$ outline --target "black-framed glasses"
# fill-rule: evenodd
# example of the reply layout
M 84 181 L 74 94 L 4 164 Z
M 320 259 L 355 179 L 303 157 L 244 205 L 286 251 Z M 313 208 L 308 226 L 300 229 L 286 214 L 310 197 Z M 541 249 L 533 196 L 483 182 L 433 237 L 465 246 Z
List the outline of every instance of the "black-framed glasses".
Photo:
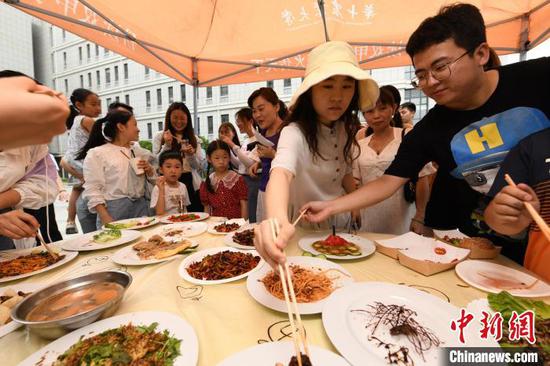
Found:
M 451 75 L 451 65 L 453 65 L 470 52 L 469 50 L 458 57 L 452 61 L 439 65 L 431 69 L 429 69 L 418 74 L 410 81 L 411 85 L 415 88 L 419 88 L 423 87 L 427 84 L 429 77 L 430 73 L 435 80 L 442 81 L 448 79 Z

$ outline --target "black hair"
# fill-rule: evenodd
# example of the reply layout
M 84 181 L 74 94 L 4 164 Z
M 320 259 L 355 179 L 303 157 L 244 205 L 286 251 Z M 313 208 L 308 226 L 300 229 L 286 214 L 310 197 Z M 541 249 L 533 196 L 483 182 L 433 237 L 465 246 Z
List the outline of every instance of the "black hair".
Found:
M 380 86 L 380 92 L 379 97 L 375 105 L 379 103 L 383 105 L 394 105 L 399 106 L 395 99 L 395 95 L 393 90 L 394 86 Z M 392 115 L 392 119 L 389 126 L 403 128 L 403 123 L 400 115 L 396 107 L 396 112 Z M 369 125 L 365 133 L 365 137 L 370 136 L 374 131 Z M 399 116 L 399 122 L 395 121 L 397 116 Z
M 253 113 L 251 108 L 247 107 L 243 107 L 238 111 L 236 112 L 235 117 L 237 119 L 243 119 L 248 121 L 252 120 L 252 125 L 253 129 L 257 129 L 257 124 L 253 117 Z
M 392 85 L 385 85 L 379 88 L 381 89 L 385 89 L 389 91 L 392 95 L 393 97 L 393 104 L 395 104 L 397 108 L 396 109 L 394 113 L 392 118 L 393 122 L 392 126 L 394 127 L 403 128 L 403 121 L 398 109 L 399 106 L 401 101 L 401 97 L 398 89 Z M 389 103 L 384 103 L 387 104 Z
M 291 111 L 285 122 L 285 126 L 292 122 L 296 123 L 305 137 L 308 147 L 314 158 L 318 156 L 323 160 L 328 160 L 320 154 L 317 135 L 319 129 L 318 116 L 313 106 L 312 97 L 312 88 L 310 88 L 300 96 L 292 107 Z M 347 137 L 343 152 L 346 162 L 350 163 L 358 157 L 352 154 L 352 147 L 355 146 L 359 152 L 359 146 L 355 138 L 355 136 L 360 127 L 359 120 L 357 116 L 359 109 L 359 91 L 358 82 L 355 80 L 355 90 L 351 101 L 348 107 L 339 120 L 343 122 Z
M 284 121 L 288 115 L 289 111 L 285 103 L 281 101 L 276 93 L 272 88 L 268 87 L 261 87 L 253 92 L 249 97 L 247 102 L 248 106 L 252 109 L 254 100 L 260 96 L 270 103 L 275 106 L 278 105 L 279 107 L 278 116 Z
M 407 109 L 412 112 L 416 112 L 416 105 L 414 103 L 410 102 L 403 102 L 405 103 L 401 104 L 400 108 L 404 108 Z
M 171 122 L 171 116 L 172 112 L 176 110 L 180 110 L 184 112 L 187 118 L 186 126 L 183 131 L 183 138 L 188 139 L 191 146 L 196 150 L 198 145 L 197 139 L 194 133 L 192 122 L 191 114 L 187 106 L 182 102 L 174 102 L 168 108 L 165 116 L 165 120 L 164 131 L 169 130 L 172 134 L 172 135 L 176 136 L 176 131 Z M 171 149 L 173 151 L 180 151 L 181 147 L 180 143 L 175 139 L 172 140 Z M 162 139 L 160 144 L 164 144 L 164 139 Z
M 471 4 L 458 3 L 441 8 L 437 15 L 429 18 L 425 19 L 409 38 L 406 47 L 406 51 L 411 59 L 417 54 L 436 44 L 438 44 L 450 39 L 453 39 L 456 45 L 466 50 L 472 54 L 476 47 L 482 43 L 486 42 L 486 31 L 483 18 L 478 8 Z
M 8 70 L 1 70 L 0 73 L 0 78 L 19 77 L 26 77 L 36 82 L 36 83 L 42 85 L 37 80 L 23 73 L 18 71 Z
M 233 133 L 233 140 L 232 138 L 233 143 L 239 146 L 241 145 L 240 142 L 237 131 L 232 123 L 228 122 L 225 122 L 220 125 L 218 131 L 218 133 L 219 135 L 223 128 L 229 128 Z
M 209 158 L 215 151 L 220 149 L 225 150 L 230 157 L 230 146 L 221 140 L 213 140 L 208 146 L 206 150 L 206 154 Z M 206 174 L 206 182 L 207 190 L 211 193 L 215 193 L 214 187 L 212 187 L 210 179 L 210 170 L 212 165 L 209 161 Z M 232 169 L 231 162 L 229 168 Z
M 112 112 L 113 111 L 121 108 L 124 109 L 133 114 L 133 107 L 125 103 L 115 101 L 108 106 L 108 112 Z
M 87 89 L 82 88 L 78 88 L 73 91 L 69 99 L 71 103 L 70 108 L 70 113 L 66 121 L 66 127 L 70 130 L 74 122 L 75 117 L 79 115 L 80 111 L 76 107 L 76 102 L 84 103 L 88 96 L 93 95 L 98 95 L 93 92 Z
M 127 111 L 115 110 L 115 111 L 108 113 L 105 117 L 101 118 L 94 122 L 87 142 L 79 151 L 76 157 L 76 160 L 83 160 L 86 156 L 88 151 L 93 148 L 103 145 L 106 143 L 115 139 L 117 134 L 117 125 L 120 124 L 126 125 L 133 115 Z
M 175 159 L 173 160 L 178 160 L 179 162 L 183 164 L 181 153 L 173 151 L 165 151 L 160 154 L 159 159 L 159 168 L 160 166 L 161 168 L 165 161 Z

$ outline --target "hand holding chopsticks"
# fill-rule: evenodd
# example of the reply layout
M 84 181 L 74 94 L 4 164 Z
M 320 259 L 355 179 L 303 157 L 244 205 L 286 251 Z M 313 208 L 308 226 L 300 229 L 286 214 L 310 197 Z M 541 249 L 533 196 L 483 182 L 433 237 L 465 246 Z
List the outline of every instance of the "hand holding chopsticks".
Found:
M 545 236 L 550 243 L 550 229 L 544 220 L 539 214 L 535 208 L 533 207 L 531 203 L 523 201 L 525 207 L 542 232 Z M 509 185 L 516 188 L 517 186 L 510 176 L 507 174 L 505 174 L 505 179 L 508 184 Z
M 47 251 L 54 260 L 57 260 L 59 257 L 45 242 L 39 230 L 38 229 L 36 236 L 38 239 L 40 243 Z
M 278 269 L 286 304 L 289 321 L 291 326 L 296 358 L 299 366 L 302 366 L 302 351 L 300 346 L 303 346 L 304 353 L 310 359 L 310 355 L 300 314 L 298 308 L 290 268 L 287 261 L 285 262 L 284 267 L 280 264 L 278 264 Z M 277 239 L 279 231 L 279 227 L 277 219 L 269 219 L 273 241 L 275 242 Z M 300 216 L 295 222 L 294 226 L 305 212 L 305 211 Z M 296 324 L 294 321 L 294 317 L 296 317 Z M 296 331 L 296 326 L 298 327 L 298 331 Z

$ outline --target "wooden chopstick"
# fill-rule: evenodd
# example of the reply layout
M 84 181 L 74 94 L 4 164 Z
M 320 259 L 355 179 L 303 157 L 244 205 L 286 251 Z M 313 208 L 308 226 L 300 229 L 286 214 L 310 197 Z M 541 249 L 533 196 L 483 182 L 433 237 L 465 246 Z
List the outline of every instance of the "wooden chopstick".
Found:
M 550 243 L 550 229 L 544 220 L 529 202 L 524 202 L 524 205 L 529 213 L 533 219 L 537 224 L 545 236 Z M 513 187 L 518 187 L 508 174 L 505 174 L 504 178 L 509 185 Z
M 305 209 L 305 210 L 301 212 L 297 219 L 294 221 L 292 225 L 294 226 L 298 223 L 305 213 L 307 213 L 308 209 Z
M 288 316 L 292 331 L 292 336 L 297 360 L 299 366 L 302 366 L 300 343 L 303 345 L 305 354 L 310 358 L 309 349 L 305 338 L 304 329 L 299 312 L 288 263 L 285 263 L 286 275 L 282 265 L 278 264 L 279 275 L 283 289 Z M 278 234 L 278 224 L 277 219 L 270 219 L 269 221 L 271 228 L 273 240 L 276 241 Z M 296 321 L 298 328 L 298 333 L 296 333 L 296 326 L 294 320 L 294 314 L 296 317 Z
M 39 230 L 37 232 L 37 238 L 38 238 L 40 243 L 47 251 L 52 257 L 55 261 L 56 260 L 58 259 L 58 255 L 52 250 L 51 250 L 45 242 Z

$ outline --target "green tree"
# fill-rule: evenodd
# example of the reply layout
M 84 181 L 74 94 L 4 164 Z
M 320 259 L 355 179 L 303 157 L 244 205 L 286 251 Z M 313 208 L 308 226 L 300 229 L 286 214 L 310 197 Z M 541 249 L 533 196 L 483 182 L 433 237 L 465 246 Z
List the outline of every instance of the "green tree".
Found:
M 141 140 L 140 139 L 139 144 L 141 147 L 150 151 L 152 151 L 152 142 L 148 140 Z

